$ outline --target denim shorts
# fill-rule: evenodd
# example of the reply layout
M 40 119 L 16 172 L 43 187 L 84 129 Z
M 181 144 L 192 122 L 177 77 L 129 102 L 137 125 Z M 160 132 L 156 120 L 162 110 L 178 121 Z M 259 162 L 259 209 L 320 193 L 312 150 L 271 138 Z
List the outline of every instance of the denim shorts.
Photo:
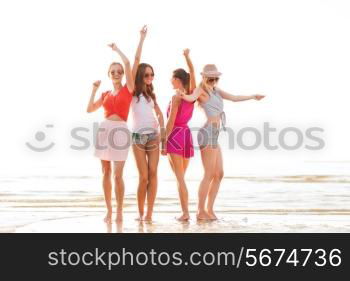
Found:
M 139 144 L 144 145 L 148 143 L 149 141 L 156 140 L 158 137 L 158 133 L 150 133 L 146 134 L 132 133 L 132 138 L 133 144 Z
M 198 144 L 201 148 L 203 147 L 210 146 L 214 147 L 214 148 L 218 146 L 218 139 L 220 131 L 220 127 L 218 127 L 212 124 L 213 123 L 208 123 L 208 124 L 201 128 L 198 133 L 197 138 Z

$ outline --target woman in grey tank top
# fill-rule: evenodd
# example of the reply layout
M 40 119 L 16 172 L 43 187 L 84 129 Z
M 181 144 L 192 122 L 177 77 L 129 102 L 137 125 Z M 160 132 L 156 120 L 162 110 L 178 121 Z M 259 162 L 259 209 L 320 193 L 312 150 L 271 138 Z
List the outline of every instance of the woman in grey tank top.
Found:
M 235 102 L 253 99 L 260 100 L 265 97 L 261 95 L 243 96 L 239 96 L 230 94 L 216 87 L 221 74 L 213 64 L 209 64 L 204 67 L 202 74 L 202 81 L 199 87 L 197 87 L 192 95 L 186 95 L 180 94 L 180 97 L 190 102 L 198 100 L 206 115 L 207 119 L 206 123 L 200 130 L 198 134 L 198 143 L 200 147 L 203 166 L 204 168 L 204 175 L 199 187 L 198 196 L 198 203 L 197 220 L 217 220 L 214 210 L 214 204 L 224 173 L 221 149 L 218 143 L 219 132 L 221 126 L 225 131 L 225 126 L 226 118 L 223 109 L 224 104 L 223 99 Z

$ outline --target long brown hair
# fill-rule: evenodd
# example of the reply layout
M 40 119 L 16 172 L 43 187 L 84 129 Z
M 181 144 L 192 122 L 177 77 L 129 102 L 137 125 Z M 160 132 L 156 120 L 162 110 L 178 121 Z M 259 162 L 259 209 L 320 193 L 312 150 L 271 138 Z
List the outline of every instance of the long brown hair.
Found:
M 187 93 L 188 94 L 190 94 L 190 74 L 185 71 L 184 69 L 180 68 L 173 71 L 173 77 L 179 79 L 181 82 Z
M 154 73 L 153 67 L 150 65 L 145 63 L 141 63 L 138 67 L 136 74 L 135 81 L 135 88 L 134 93 L 133 95 L 137 97 L 137 101 L 138 103 L 140 99 L 140 95 L 143 94 L 149 103 L 150 99 L 152 99 L 155 103 L 156 101 L 156 97 L 154 93 L 154 91 L 153 84 L 148 85 L 144 83 L 144 78 L 147 66 L 148 67 L 152 70 L 152 73 Z

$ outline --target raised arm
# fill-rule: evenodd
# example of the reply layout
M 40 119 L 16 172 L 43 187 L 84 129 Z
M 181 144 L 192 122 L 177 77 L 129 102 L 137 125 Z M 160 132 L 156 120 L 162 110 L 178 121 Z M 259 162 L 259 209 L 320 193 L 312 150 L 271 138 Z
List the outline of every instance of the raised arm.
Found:
M 165 132 L 165 137 L 167 140 L 169 136 L 173 129 L 177 113 L 180 102 L 180 98 L 176 95 L 172 97 L 170 112 L 166 127 Z
M 134 80 L 132 76 L 132 74 L 130 62 L 129 60 L 124 54 L 117 46 L 115 43 L 111 43 L 111 44 L 107 45 L 112 48 L 112 50 L 118 53 L 122 60 L 125 68 L 126 82 L 129 92 L 133 92 L 134 90 Z
M 218 89 L 220 94 L 221 95 L 223 99 L 229 100 L 234 102 L 238 102 L 243 101 L 254 99 L 255 100 L 260 100 L 266 96 L 262 95 L 252 95 L 248 96 L 234 95 L 228 93 L 220 89 Z
M 196 81 L 194 67 L 191 59 L 189 55 L 190 51 L 190 49 L 185 49 L 183 53 L 185 57 L 187 65 L 189 69 L 190 75 L 190 93 L 192 93 L 196 87 Z
M 140 32 L 140 39 L 139 43 L 135 56 L 135 58 L 132 70 L 132 75 L 134 80 L 135 80 L 138 67 L 140 63 L 142 51 L 143 44 L 147 34 L 147 27 L 148 26 L 144 25 Z
M 93 82 L 93 87 L 89 102 L 87 108 L 87 112 L 90 113 L 95 111 L 102 106 L 103 101 L 101 96 L 96 102 L 95 100 L 95 96 L 98 89 L 101 83 L 101 81 L 100 80 Z

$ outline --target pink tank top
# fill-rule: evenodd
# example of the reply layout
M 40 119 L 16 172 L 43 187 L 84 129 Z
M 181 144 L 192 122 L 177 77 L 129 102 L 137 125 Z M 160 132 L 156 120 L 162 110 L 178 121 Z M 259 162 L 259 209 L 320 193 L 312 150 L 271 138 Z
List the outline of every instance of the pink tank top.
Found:
M 190 120 L 192 116 L 194 107 L 194 103 L 183 100 L 181 100 L 181 102 L 178 108 L 178 109 L 174 125 L 174 127 L 180 127 L 187 126 L 187 124 Z M 171 105 L 171 103 L 170 103 L 167 110 L 167 117 L 169 117 Z

